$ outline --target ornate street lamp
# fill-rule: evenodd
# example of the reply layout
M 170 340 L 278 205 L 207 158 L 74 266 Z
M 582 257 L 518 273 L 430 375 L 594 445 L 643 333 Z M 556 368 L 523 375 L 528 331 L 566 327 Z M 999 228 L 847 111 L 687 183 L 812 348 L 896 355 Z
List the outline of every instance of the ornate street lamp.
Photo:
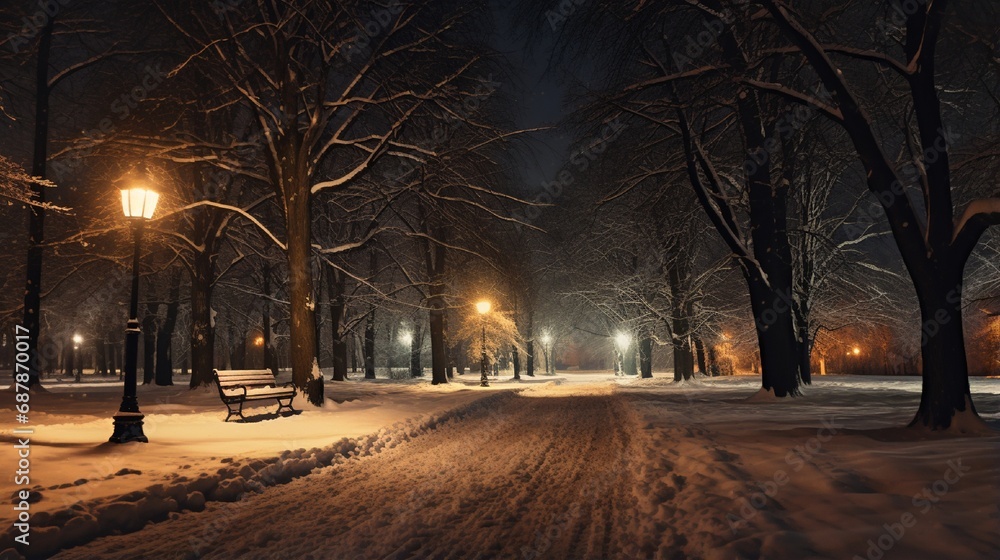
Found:
M 481 317 L 482 330 L 481 351 L 481 387 L 489 387 L 487 372 L 488 363 L 486 351 L 486 342 L 485 325 L 486 315 L 491 309 L 491 303 L 485 299 L 476 303 L 476 308 Z
M 159 197 L 157 193 L 142 187 L 135 187 L 121 191 L 122 206 L 124 214 L 130 223 L 134 242 L 134 248 L 132 270 L 133 274 L 129 315 L 126 331 L 126 340 L 123 399 L 118 413 L 114 417 L 114 432 L 109 441 L 114 443 L 141 442 L 149 442 L 142 430 L 144 417 L 139 410 L 136 394 L 138 345 L 140 333 L 140 324 L 138 320 L 138 300 L 140 245 L 145 222 L 152 217 Z

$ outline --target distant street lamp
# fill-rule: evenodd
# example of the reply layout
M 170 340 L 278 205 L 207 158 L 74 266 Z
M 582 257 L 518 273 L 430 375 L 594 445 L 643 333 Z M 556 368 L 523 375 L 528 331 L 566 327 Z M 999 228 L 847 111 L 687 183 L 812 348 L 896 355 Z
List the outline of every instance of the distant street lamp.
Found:
M 486 335 L 485 331 L 486 321 L 486 315 L 491 309 L 491 303 L 485 299 L 476 303 L 476 308 L 481 317 L 482 334 L 481 345 L 481 387 L 489 387 L 487 372 L 488 363 L 486 351 Z
M 142 429 L 144 416 L 140 413 L 136 395 L 138 346 L 140 331 L 140 324 L 138 320 L 138 301 L 140 246 L 145 222 L 152 217 L 159 197 L 157 193 L 142 187 L 135 187 L 121 191 L 123 211 L 131 226 L 134 243 L 131 298 L 126 333 L 123 398 L 119 411 L 114 417 L 114 432 L 109 441 L 114 443 L 141 442 L 149 442 Z
M 400 335 L 400 341 L 402 345 L 408 349 L 408 359 L 410 376 L 415 378 L 422 375 L 419 365 L 419 344 L 412 332 L 406 331 Z
M 73 334 L 72 340 L 74 344 L 73 351 L 74 355 L 73 360 L 76 367 L 75 381 L 80 383 L 82 372 L 82 363 L 80 360 L 79 350 L 83 340 L 82 336 L 78 334 Z
M 543 345 L 543 352 L 545 359 L 545 369 L 547 374 L 551 374 L 550 365 L 550 360 L 551 344 L 552 340 L 551 336 L 547 332 L 541 336 L 541 341 Z

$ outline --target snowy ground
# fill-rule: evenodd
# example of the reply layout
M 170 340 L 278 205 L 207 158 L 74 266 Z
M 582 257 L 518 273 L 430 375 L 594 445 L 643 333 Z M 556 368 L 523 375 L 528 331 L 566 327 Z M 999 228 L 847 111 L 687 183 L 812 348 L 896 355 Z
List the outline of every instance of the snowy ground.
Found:
M 433 388 L 426 382 L 352 382 L 328 386 L 337 400 L 354 399 L 290 417 L 259 416 L 256 422 L 223 424 L 217 393 L 146 387 L 139 400 L 149 422 L 151 444 L 104 445 L 116 401 L 107 387 L 86 388 L 87 399 L 56 390 L 35 402 L 38 445 L 31 450 L 43 499 L 35 505 L 33 536 L 43 556 L 69 546 L 57 558 L 549 558 L 1000 558 L 1000 435 L 962 437 L 919 434 L 897 428 L 909 421 L 919 399 L 919 379 L 826 377 L 818 379 L 804 398 L 784 403 L 746 403 L 760 383 L 757 378 L 720 378 L 677 386 L 664 379 L 617 379 L 607 374 L 568 374 L 524 383 L 500 382 L 482 391 L 475 376 L 464 376 L 459 384 Z M 991 425 L 1000 428 L 1000 380 L 972 380 L 976 406 Z M 9 445 L 2 450 L 5 465 L 14 461 Z M 171 399 L 155 404 L 157 391 Z

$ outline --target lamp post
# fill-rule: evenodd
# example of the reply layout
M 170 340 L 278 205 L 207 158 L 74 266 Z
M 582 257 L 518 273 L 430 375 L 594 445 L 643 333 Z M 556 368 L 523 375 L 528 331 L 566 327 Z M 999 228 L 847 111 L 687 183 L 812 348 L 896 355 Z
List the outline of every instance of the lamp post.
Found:
M 545 360 L 545 370 L 546 374 L 550 374 L 550 350 L 551 336 L 546 333 L 541 336 L 541 341 L 543 345 L 543 353 Z
M 485 324 L 486 314 L 491 310 L 491 302 L 483 300 L 476 304 L 476 308 L 481 317 L 482 334 L 481 345 L 481 387 L 489 387 L 487 372 L 488 363 L 486 351 L 486 341 Z
M 418 366 L 416 358 L 420 355 L 415 353 L 418 351 L 415 347 L 415 337 L 410 331 L 404 331 L 400 337 L 400 343 L 408 350 L 407 354 L 408 358 L 410 377 L 415 378 L 421 375 Z
M 123 399 L 119 411 L 114 417 L 114 432 L 109 441 L 114 443 L 141 442 L 149 442 L 142 429 L 144 416 L 140 413 L 136 395 L 138 346 L 140 332 L 140 324 L 138 320 L 138 298 L 140 247 L 145 221 L 151 218 L 159 196 L 156 192 L 140 187 L 134 187 L 121 191 L 123 212 L 130 222 L 134 243 L 132 274 L 133 272 L 129 316 L 126 329 Z
M 73 349 L 73 361 L 76 369 L 75 378 L 75 382 L 81 382 L 82 364 L 80 360 L 80 347 L 83 341 L 82 335 L 74 334 L 72 338 L 74 344 Z

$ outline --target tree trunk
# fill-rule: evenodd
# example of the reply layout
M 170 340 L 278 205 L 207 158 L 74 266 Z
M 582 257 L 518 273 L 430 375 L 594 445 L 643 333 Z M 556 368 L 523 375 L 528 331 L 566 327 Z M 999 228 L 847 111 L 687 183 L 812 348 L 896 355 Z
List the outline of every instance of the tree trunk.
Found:
M 365 379 L 375 379 L 375 344 L 376 340 L 375 321 L 375 309 L 373 308 L 370 312 L 367 319 L 364 337 L 364 357 Z
M 964 338 L 961 300 L 962 274 L 959 268 L 959 272 L 943 273 L 935 277 L 923 279 L 914 279 L 917 289 L 923 327 L 921 331 L 922 385 L 921 401 L 911 426 L 922 426 L 937 429 L 948 428 L 957 412 L 970 410 L 972 415 L 977 415 L 971 398 Z
M 521 365 L 519 352 L 516 346 L 512 348 L 512 355 L 513 369 L 514 375 L 513 377 L 516 381 L 521 379 L 520 375 Z
M 97 363 L 97 368 L 100 375 L 107 377 L 108 373 L 106 351 L 106 343 L 103 341 L 97 341 L 95 344 L 95 351 Z
M 33 205 L 29 207 L 28 246 L 26 264 L 26 284 L 23 303 L 23 316 L 22 325 L 27 330 L 29 354 L 29 373 L 28 386 L 32 387 L 40 383 L 41 360 L 38 351 L 40 320 L 40 308 L 45 212 L 44 207 Z M 32 163 L 32 173 L 34 177 L 45 178 L 47 169 L 47 145 L 49 122 L 49 61 L 52 35 L 55 17 L 48 17 L 39 34 L 39 43 L 36 62 L 34 141 Z M 46 187 L 33 182 L 31 189 L 34 200 L 40 204 L 46 201 Z
M 717 361 L 717 357 L 714 345 L 708 345 L 707 350 L 707 366 L 709 371 L 709 375 L 713 377 L 720 375 L 719 369 L 719 365 Z
M 153 383 L 155 376 L 155 365 L 157 345 L 156 343 L 157 329 L 157 321 L 159 310 L 159 304 L 151 303 L 146 306 L 146 311 L 145 316 L 142 321 L 143 353 L 143 384 L 145 385 Z
M 786 292 L 768 286 L 758 277 L 748 280 L 760 354 L 762 383 L 764 389 L 773 392 L 777 397 L 796 396 L 800 393 L 799 388 L 798 363 L 799 359 L 798 348 L 792 323 L 791 308 Z M 779 275 L 775 274 L 774 281 L 778 280 Z
M 534 342 L 530 337 L 526 343 L 526 375 L 529 377 L 534 377 L 535 360 L 534 359 Z
M 290 353 L 293 383 L 304 393 L 312 404 L 319 406 L 323 405 L 324 395 L 323 378 L 318 369 L 315 306 L 312 266 L 311 206 L 308 185 L 304 184 L 284 184 L 287 237 L 288 288 L 290 299 Z M 299 158 L 294 148 L 297 143 L 291 142 L 286 148 L 290 153 L 286 153 L 283 165 L 289 181 L 294 181 L 298 170 L 292 166 Z
M 275 377 L 279 372 L 276 349 L 272 334 L 272 328 L 270 312 L 271 298 L 270 284 L 271 278 L 271 269 L 269 264 L 265 263 L 263 266 L 262 273 L 263 280 L 262 287 L 265 298 L 262 307 L 262 328 L 264 359 L 265 368 L 270 370 Z
M 215 336 L 214 319 L 212 315 L 211 303 L 214 275 L 214 260 L 206 251 L 195 255 L 192 269 L 191 284 L 191 331 L 190 340 L 191 368 L 190 389 L 214 383 L 213 374 L 215 356 Z
M 448 363 L 447 317 L 446 287 L 446 274 L 447 251 L 445 246 L 449 232 L 448 226 L 434 226 L 427 221 L 435 218 L 426 215 L 421 204 L 420 209 L 424 225 L 429 235 L 424 240 L 424 253 L 427 276 L 430 281 L 428 302 L 430 309 L 430 317 L 429 324 L 431 332 L 432 360 L 432 384 L 448 383 L 447 367 Z
M 157 334 L 156 350 L 155 384 L 161 386 L 169 386 L 173 385 L 172 341 L 180 304 L 179 300 L 180 278 L 176 273 L 171 276 L 171 280 L 165 317 Z
M 706 363 L 706 358 L 704 345 L 700 337 L 692 337 L 694 345 L 696 358 L 699 372 L 703 375 L 708 375 Z
M 66 376 L 73 375 L 74 371 L 74 353 L 72 341 L 71 341 L 63 346 L 63 375 Z
M 422 377 L 421 352 L 423 331 L 420 327 L 415 328 L 410 342 L 409 361 L 410 377 Z M 442 358 L 442 367 L 443 369 L 444 358 Z
M 646 335 L 641 338 L 639 345 L 640 372 L 641 378 L 652 378 L 652 353 L 653 345 L 652 336 Z
M 633 376 L 638 375 L 636 355 L 636 351 L 634 347 L 630 345 L 623 354 L 622 360 L 623 374 Z
M 679 336 L 675 334 L 672 337 L 672 344 L 674 364 L 674 381 L 688 380 L 692 378 L 694 373 L 693 366 L 694 362 L 689 340 L 688 336 Z M 679 321 L 683 324 L 687 321 Z M 679 322 L 675 320 L 675 324 Z
M 116 376 L 117 374 L 116 346 L 112 343 L 105 343 L 104 349 L 105 351 L 106 360 L 109 369 L 108 371 L 110 376 Z
M 351 359 L 351 373 L 357 373 L 359 365 L 358 354 L 358 337 L 356 331 L 355 331 L 351 341 L 350 355 Z
M 330 266 L 328 270 L 327 280 L 330 309 L 333 364 L 333 381 L 345 381 L 347 377 L 347 343 L 343 329 L 343 325 L 346 308 L 345 295 L 346 283 L 345 274 Z
M 431 286 L 432 295 L 430 299 L 429 325 L 431 338 L 432 384 L 448 383 L 448 377 L 446 369 L 448 360 L 447 351 L 446 313 L 444 299 L 443 286 Z

